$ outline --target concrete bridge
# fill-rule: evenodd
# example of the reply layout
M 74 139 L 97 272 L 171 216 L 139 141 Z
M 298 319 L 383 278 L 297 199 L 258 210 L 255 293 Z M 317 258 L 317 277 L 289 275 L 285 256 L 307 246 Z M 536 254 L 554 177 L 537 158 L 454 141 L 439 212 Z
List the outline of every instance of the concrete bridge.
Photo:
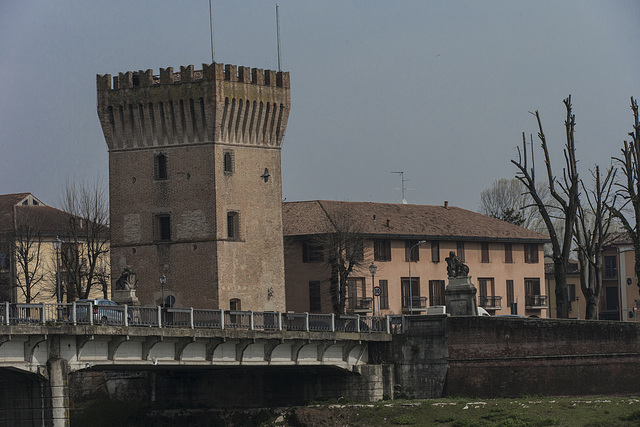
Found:
M 280 313 L 236 312 L 220 310 L 168 309 L 157 307 L 98 306 L 75 304 L 24 304 L 0 306 L 0 368 L 29 373 L 39 386 L 28 392 L 27 402 L 14 402 L 3 420 L 8 424 L 22 423 L 27 419 L 26 425 L 68 425 L 69 405 L 68 374 L 83 370 L 180 368 L 193 369 L 219 367 L 280 367 L 284 366 L 311 367 L 323 366 L 368 375 L 368 345 L 372 342 L 391 341 L 391 318 Z M 359 399 L 382 399 L 383 385 L 373 387 L 367 385 Z M 38 406 L 37 399 L 45 403 Z

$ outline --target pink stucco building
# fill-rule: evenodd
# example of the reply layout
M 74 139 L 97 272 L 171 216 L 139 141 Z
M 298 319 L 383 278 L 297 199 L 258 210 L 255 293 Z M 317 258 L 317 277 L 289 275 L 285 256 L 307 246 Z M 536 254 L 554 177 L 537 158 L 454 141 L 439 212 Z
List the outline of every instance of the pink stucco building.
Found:
M 320 237 L 334 232 L 347 222 L 352 231 L 363 238 L 361 262 L 348 276 L 346 312 L 370 315 L 375 310 L 376 315 L 408 313 L 418 314 L 426 312 L 428 307 L 445 305 L 444 290 L 447 284 L 447 272 L 445 259 L 453 251 L 469 266 L 471 279 L 477 289 L 478 306 L 483 307 L 492 314 L 519 314 L 528 316 L 547 317 L 548 302 L 544 282 L 543 244 L 548 241 L 548 236 L 470 211 L 448 205 L 438 206 L 360 202 L 317 201 L 284 202 L 283 213 L 285 241 L 285 274 L 287 311 L 325 313 L 333 311 L 329 289 L 331 270 Z M 369 267 L 373 263 L 376 267 L 375 277 L 371 275 Z M 379 287 L 380 296 L 373 296 L 374 287 Z

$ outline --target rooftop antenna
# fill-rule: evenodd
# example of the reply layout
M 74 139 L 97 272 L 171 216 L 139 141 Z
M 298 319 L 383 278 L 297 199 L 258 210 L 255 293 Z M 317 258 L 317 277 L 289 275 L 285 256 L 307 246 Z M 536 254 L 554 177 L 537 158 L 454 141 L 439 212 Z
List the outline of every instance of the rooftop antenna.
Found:
M 210 23 L 210 37 L 211 49 L 212 65 L 214 62 L 214 49 L 213 34 L 213 30 L 212 9 L 212 0 L 209 0 Z
M 401 188 L 400 188 L 402 192 L 402 202 L 403 204 L 407 204 L 407 202 L 405 198 L 405 192 L 406 188 L 405 186 L 405 182 L 410 181 L 404 179 L 404 172 L 402 171 L 395 171 L 390 173 L 400 174 L 401 178 Z
M 278 70 L 280 73 L 281 69 L 281 65 L 280 46 L 280 33 L 279 20 L 278 5 L 276 2 L 276 16 L 277 36 L 277 54 Z

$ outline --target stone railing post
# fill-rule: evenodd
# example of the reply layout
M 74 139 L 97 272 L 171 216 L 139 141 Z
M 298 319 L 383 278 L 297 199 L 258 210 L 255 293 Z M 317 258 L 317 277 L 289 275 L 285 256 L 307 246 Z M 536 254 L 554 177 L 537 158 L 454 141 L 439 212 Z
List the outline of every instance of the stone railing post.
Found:
M 224 316 L 225 318 L 225 313 L 224 309 L 220 309 L 220 321 L 221 329 L 225 330 L 225 323 Z
M 87 309 L 87 314 L 88 320 L 90 325 L 93 325 L 94 321 L 93 310 L 93 303 L 89 302 L 89 305 Z
M 360 333 L 360 315 L 356 315 L 357 328 L 357 332 Z
M 331 332 L 335 332 L 335 313 L 331 313 Z
M 191 306 L 190 308 L 190 328 L 193 329 L 194 329 L 194 310 Z
M 73 301 L 72 304 L 72 323 L 74 326 L 77 325 L 77 316 L 76 301 Z
M 10 304 L 7 300 L 7 302 L 5 302 L 5 310 L 4 314 L 5 318 L 4 320 L 6 325 L 9 325 L 10 323 Z
M 162 328 L 162 308 L 161 306 L 157 306 L 157 313 L 158 327 L 161 328 Z
M 40 314 L 40 322 L 41 324 L 45 324 L 46 322 L 46 310 L 45 303 L 43 302 L 39 305 L 41 305 Z
M 305 331 L 309 332 L 309 313 L 307 312 L 305 312 Z
M 253 330 L 254 328 L 254 313 L 251 309 L 250 312 L 250 326 L 249 324 L 250 328 L 248 329 Z
M 277 326 L 279 331 L 282 331 L 282 314 L 281 312 L 277 312 Z
M 128 305 L 126 304 L 124 304 L 123 318 L 123 322 L 124 326 L 129 326 L 128 321 Z

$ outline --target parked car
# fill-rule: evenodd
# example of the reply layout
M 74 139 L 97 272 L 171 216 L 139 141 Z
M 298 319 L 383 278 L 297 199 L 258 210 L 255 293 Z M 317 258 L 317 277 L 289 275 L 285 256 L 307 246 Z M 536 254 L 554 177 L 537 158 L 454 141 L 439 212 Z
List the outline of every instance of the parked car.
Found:
M 89 320 L 87 313 L 90 302 L 93 306 L 93 322 L 96 323 L 108 324 L 112 323 L 119 324 L 123 324 L 123 312 L 121 308 L 118 308 L 118 304 L 113 301 L 105 299 L 80 299 L 76 301 L 76 320 L 79 322 L 88 322 Z

